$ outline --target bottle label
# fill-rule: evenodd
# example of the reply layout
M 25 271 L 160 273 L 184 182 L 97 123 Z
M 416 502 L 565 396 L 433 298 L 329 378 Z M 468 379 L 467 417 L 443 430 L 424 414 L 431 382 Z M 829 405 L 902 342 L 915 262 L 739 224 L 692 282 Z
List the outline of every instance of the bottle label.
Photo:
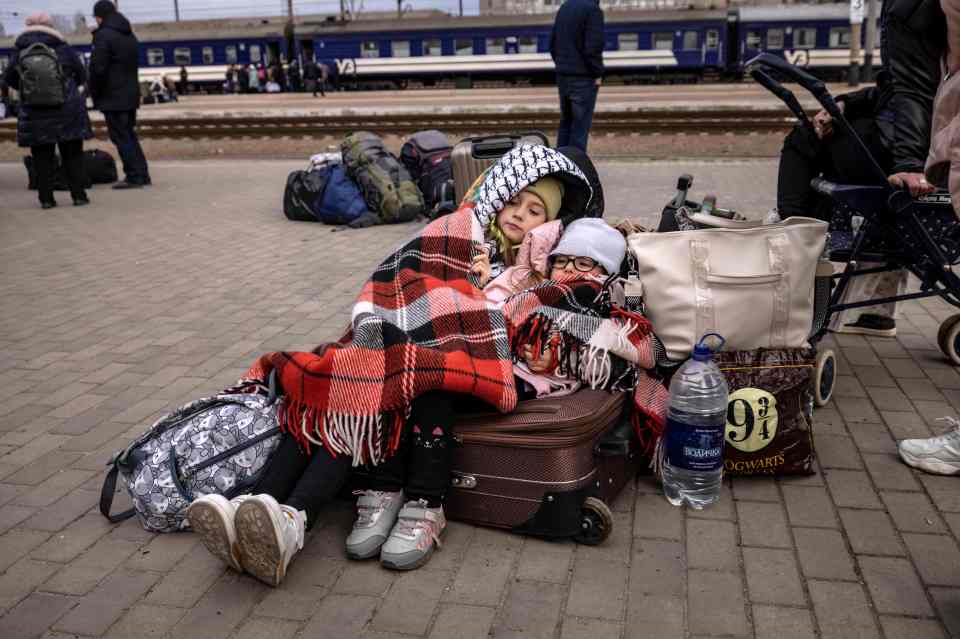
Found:
M 725 415 L 718 415 L 715 424 L 694 426 L 668 418 L 666 428 L 666 457 L 671 466 L 691 471 L 712 472 L 720 470 L 723 465 L 723 448 L 725 432 Z

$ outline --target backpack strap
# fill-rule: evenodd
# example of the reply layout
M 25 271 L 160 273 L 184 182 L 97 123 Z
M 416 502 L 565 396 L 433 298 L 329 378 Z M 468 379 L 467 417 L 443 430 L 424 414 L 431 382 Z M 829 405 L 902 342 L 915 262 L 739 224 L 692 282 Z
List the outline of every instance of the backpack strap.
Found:
M 116 455 L 109 464 L 111 467 L 104 480 L 101 492 L 99 505 L 101 514 L 105 517 L 112 523 L 117 523 L 128 519 L 134 516 L 136 512 L 134 508 L 122 512 L 115 515 L 110 514 L 115 494 L 116 486 L 119 470 L 119 466 L 118 461 L 119 455 Z

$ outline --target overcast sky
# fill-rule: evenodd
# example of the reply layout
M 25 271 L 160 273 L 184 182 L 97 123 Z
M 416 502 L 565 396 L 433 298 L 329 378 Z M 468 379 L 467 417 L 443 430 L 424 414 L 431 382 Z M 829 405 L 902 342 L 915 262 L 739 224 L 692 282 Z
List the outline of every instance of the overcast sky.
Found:
M 287 0 L 179 0 L 180 19 L 210 19 L 219 17 L 286 14 Z M 92 7 L 96 0 L 0 0 L 0 17 L 8 35 L 17 33 L 22 29 L 25 16 L 34 11 L 42 10 L 71 17 L 79 11 L 86 15 L 88 24 L 92 24 Z M 119 10 L 134 22 L 142 22 L 174 19 L 174 0 L 120 0 Z M 294 12 L 304 14 L 336 14 L 339 10 L 339 0 L 294 0 Z M 458 11 L 459 0 L 404 0 L 404 4 L 417 9 L 437 8 L 453 12 Z M 396 8 L 396 0 L 363 0 L 363 7 L 368 10 L 390 10 Z M 463 0 L 465 13 L 476 13 L 478 0 Z

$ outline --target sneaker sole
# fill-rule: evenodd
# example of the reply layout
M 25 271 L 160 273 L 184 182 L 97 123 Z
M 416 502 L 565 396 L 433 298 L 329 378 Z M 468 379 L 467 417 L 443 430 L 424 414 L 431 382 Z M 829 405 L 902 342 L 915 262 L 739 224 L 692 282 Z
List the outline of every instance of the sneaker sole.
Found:
M 364 560 L 372 558 L 380 554 L 382 546 L 386 543 L 386 536 L 382 540 L 366 549 L 363 544 L 358 544 L 352 547 L 350 546 L 345 546 L 345 551 L 348 558 L 354 560 Z
M 836 333 L 847 334 L 857 334 L 878 337 L 886 337 L 891 338 L 896 336 L 897 332 L 897 328 L 887 329 L 875 329 L 851 326 L 843 326 L 832 331 Z
M 200 537 L 202 542 L 209 552 L 238 572 L 243 572 L 243 567 L 237 550 L 231 542 L 226 519 L 227 515 L 213 504 L 208 502 L 200 502 L 190 507 L 188 516 L 191 527 Z
M 900 449 L 899 453 L 902 460 L 910 466 L 932 474 L 951 476 L 952 475 L 960 475 L 960 466 L 934 458 L 918 457 Z
M 259 580 L 274 587 L 280 584 L 284 576 L 283 557 L 278 541 L 281 537 L 281 532 L 267 510 L 256 501 L 248 501 L 239 507 L 235 520 L 239 547 L 244 569 Z
M 413 570 L 422 566 L 428 562 L 435 549 L 435 545 L 426 553 L 420 556 L 414 561 L 407 563 L 403 562 L 402 556 L 390 557 L 384 557 L 381 553 L 381 565 L 386 568 L 401 571 Z

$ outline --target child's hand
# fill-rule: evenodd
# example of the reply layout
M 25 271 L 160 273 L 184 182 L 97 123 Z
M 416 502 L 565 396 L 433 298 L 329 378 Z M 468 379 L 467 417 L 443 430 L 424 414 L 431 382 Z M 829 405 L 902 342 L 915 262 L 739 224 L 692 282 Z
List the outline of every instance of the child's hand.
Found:
M 491 278 L 491 268 L 489 256 L 486 251 L 482 251 L 473 258 L 470 273 L 476 277 L 480 288 L 484 288 Z
M 551 369 L 553 365 L 553 358 L 551 350 L 548 348 L 538 355 L 535 355 L 532 346 L 528 344 L 523 346 L 521 353 L 523 358 L 531 372 L 540 374 L 545 373 Z

